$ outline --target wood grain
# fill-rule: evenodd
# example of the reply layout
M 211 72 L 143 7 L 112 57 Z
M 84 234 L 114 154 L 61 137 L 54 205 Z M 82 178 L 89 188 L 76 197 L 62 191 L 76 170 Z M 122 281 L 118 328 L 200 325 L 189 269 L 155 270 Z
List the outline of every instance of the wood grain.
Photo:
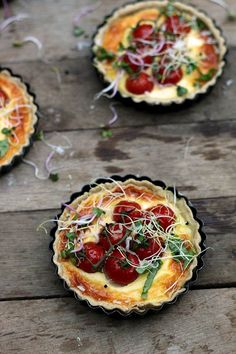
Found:
M 2 353 L 20 353 L 29 354 L 48 353 L 53 354 L 72 353 L 95 354 L 99 353 L 108 354 L 149 354 L 153 353 L 164 354 L 201 354 L 205 353 L 224 354 L 235 354 L 236 340 L 235 332 L 236 328 L 235 308 L 236 304 L 236 289 L 222 289 L 210 290 L 198 290 L 192 291 L 175 304 L 164 311 L 141 318 L 134 318 L 126 319 L 109 317 L 103 314 L 93 312 L 77 303 L 75 299 L 62 299 L 0 302 L 0 318 L 3 325 L 0 336 Z
M 64 289 L 62 284 L 55 273 L 55 269 L 50 260 L 51 254 L 48 248 L 50 237 L 42 232 L 37 232 L 36 229 L 43 221 L 51 219 L 57 214 L 56 210 L 46 211 L 6 213 L 0 214 L 0 225 L 4 225 L 1 232 L 0 282 L 1 286 L 0 298 L 34 297 L 69 295 Z M 236 285 L 235 269 L 236 253 L 236 242 L 235 238 L 236 226 L 234 215 L 236 207 L 236 198 L 213 198 L 193 201 L 197 208 L 199 217 L 205 222 L 205 229 L 207 236 L 207 246 L 210 247 L 205 257 L 205 266 L 201 273 L 195 286 L 202 287 Z M 53 225 L 49 223 L 45 225 L 49 229 Z
M 236 122 L 226 122 L 211 122 L 213 123 L 164 125 L 151 127 L 121 128 L 115 129 L 112 138 L 107 140 L 101 137 L 98 130 L 64 132 L 64 136 L 68 138 L 73 146 L 71 151 L 67 151 L 64 156 L 58 155 L 51 161 L 51 166 L 59 168 L 59 181 L 55 183 L 49 180 L 42 181 L 35 178 L 32 167 L 22 164 L 17 167 L 9 174 L 2 177 L 0 187 L 0 211 L 10 211 L 58 208 L 61 203 L 67 201 L 72 192 L 79 191 L 82 185 L 89 183 L 97 177 L 108 176 L 115 173 L 123 175 L 131 173 L 141 175 L 148 175 L 152 178 L 164 180 L 169 185 L 174 185 L 190 198 L 205 198 L 235 195 L 235 178 L 236 168 L 235 164 L 236 148 L 235 140 L 236 132 Z M 50 149 L 41 142 L 37 142 L 26 158 L 33 161 L 42 169 Z M 51 133 L 46 135 L 46 139 L 50 142 L 65 144 L 63 136 Z
M 112 116 L 109 106 L 112 102 L 116 102 L 116 109 L 119 117 L 114 126 L 136 126 L 162 124 L 166 124 L 187 123 L 236 119 L 236 103 L 235 99 L 236 93 L 236 82 L 232 81 L 231 85 L 227 87 L 226 83 L 230 80 L 236 77 L 236 68 L 234 64 L 236 52 L 236 49 L 231 48 L 228 57 L 228 62 L 225 73 L 211 93 L 207 96 L 203 97 L 201 101 L 183 109 L 176 109 L 172 112 L 168 111 L 163 112 L 159 111 L 148 111 L 144 108 L 136 107 L 127 104 L 123 102 L 102 98 L 94 102 L 94 96 L 102 89 L 102 85 L 99 80 L 88 56 L 77 59 L 56 60 L 49 64 L 37 61 L 25 63 L 12 63 L 10 66 L 14 72 L 21 75 L 26 82 L 30 83 L 32 90 L 36 95 L 39 106 L 42 113 L 42 118 L 40 124 L 42 129 L 49 131 L 60 130 L 72 130 L 82 128 L 96 128 L 103 124 L 107 124 Z M 60 73 L 61 84 L 59 85 L 56 73 L 52 70 L 56 67 Z
M 81 56 L 88 55 L 90 49 L 84 50 L 81 52 L 76 49 L 76 45 L 79 39 L 73 36 L 73 19 L 79 12 L 83 6 L 96 3 L 94 1 L 78 0 L 69 0 L 65 1 L 61 0 L 41 0 L 40 2 L 36 0 L 31 0 L 29 5 L 28 1 L 17 0 L 11 5 L 15 14 L 21 13 L 25 13 L 29 14 L 29 18 L 10 27 L 1 34 L 1 46 L 2 50 L 1 57 L 1 62 L 10 62 L 34 60 L 38 59 L 38 52 L 34 45 L 28 44 L 19 48 L 13 47 L 12 43 L 18 40 L 22 40 L 25 36 L 34 35 L 42 41 L 44 50 L 43 55 L 44 60 L 51 60 L 55 58 L 78 58 L 78 62 Z M 234 34 L 235 28 L 235 22 L 227 22 L 224 10 L 220 7 L 207 0 L 192 0 L 187 1 L 208 12 L 217 22 L 223 29 L 226 37 L 230 45 L 236 45 L 236 39 Z M 128 2 L 127 0 L 116 0 L 118 1 L 103 0 L 95 11 L 88 16 L 81 19 L 79 24 L 86 32 L 89 38 L 93 34 L 97 26 L 102 22 L 104 17 L 114 9 Z M 232 10 L 236 12 L 236 5 L 234 0 L 228 0 L 227 2 Z M 1 18 L 3 13 L 0 13 Z

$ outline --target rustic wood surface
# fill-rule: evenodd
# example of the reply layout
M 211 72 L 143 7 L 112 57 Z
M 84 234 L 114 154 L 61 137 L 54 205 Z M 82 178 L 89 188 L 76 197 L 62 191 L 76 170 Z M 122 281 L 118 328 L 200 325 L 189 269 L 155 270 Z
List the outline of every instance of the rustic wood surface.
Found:
M 195 0 L 190 2 L 210 13 L 223 29 L 229 44 L 228 64 L 224 75 L 210 94 L 195 105 L 176 112 L 147 112 L 115 101 L 119 118 L 112 130 L 114 135 L 109 139 L 102 139 L 100 125 L 107 123 L 111 117 L 110 102 L 104 99 L 94 102 L 93 97 L 102 87 L 91 65 L 89 48 L 79 51 L 76 46 L 82 38 L 75 38 L 72 33 L 73 18 L 83 6 L 97 3 L 86 0 L 16 0 L 11 2 L 13 13 L 28 13 L 30 18 L 10 26 L 1 35 L 1 66 L 10 68 L 30 84 L 40 107 L 40 129 L 45 130 L 45 139 L 51 143 L 65 145 L 68 139 L 73 146 L 53 159 L 53 165 L 59 170 L 59 182 L 35 179 L 33 168 L 23 163 L 1 178 L 0 187 L 0 344 L 0 353 L 36 354 L 41 353 L 126 354 L 197 354 L 206 353 L 227 354 L 236 353 L 236 277 L 235 272 L 236 250 L 236 223 L 235 219 L 236 203 L 235 181 L 236 133 L 236 84 L 235 80 L 236 22 L 227 21 L 225 13 L 220 7 L 207 0 Z M 51 219 L 58 213 L 61 202 L 68 201 L 70 194 L 97 177 L 129 173 L 149 176 L 175 186 L 190 198 L 198 210 L 198 215 L 205 223 L 208 250 L 205 260 L 205 267 L 191 291 L 174 305 L 164 311 L 141 318 L 124 319 L 109 317 L 81 305 L 65 289 L 57 277 L 52 263 L 49 248 L 50 236 L 36 230 L 39 224 L 45 220 Z M 85 29 L 89 39 L 102 18 L 114 8 L 126 2 L 122 0 L 114 1 L 102 0 L 94 12 L 81 20 L 81 26 Z M 41 176 L 44 172 L 44 162 L 50 150 L 43 142 L 36 142 L 26 158 L 39 166 Z M 12 45 L 14 41 L 18 41 L 29 35 L 38 37 L 43 42 L 43 55 L 39 57 L 36 47 L 31 43 L 18 48 Z M 227 0 L 230 9 L 236 12 L 235 0 Z

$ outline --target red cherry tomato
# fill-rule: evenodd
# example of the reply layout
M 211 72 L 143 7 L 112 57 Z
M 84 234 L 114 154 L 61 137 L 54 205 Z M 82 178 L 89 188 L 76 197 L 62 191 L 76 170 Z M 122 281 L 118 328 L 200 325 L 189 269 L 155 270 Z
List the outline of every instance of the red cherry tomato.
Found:
M 124 238 L 127 230 L 124 225 L 120 224 L 109 224 L 103 231 L 100 236 L 99 244 L 107 251 L 109 250 L 112 245 L 115 245 Z M 123 241 L 121 245 L 123 246 L 125 245 L 125 241 L 123 244 Z
M 0 108 L 3 108 L 8 100 L 8 96 L 7 95 L 4 91 L 0 89 Z
M 178 16 L 177 15 L 173 15 L 168 17 L 165 24 L 165 31 L 169 33 L 180 34 L 184 33 L 188 33 L 191 31 L 191 27 Z
M 161 66 L 157 72 L 154 72 L 154 75 L 159 83 L 163 85 L 171 84 L 174 85 L 178 83 L 182 78 L 183 76 L 183 72 L 181 68 L 178 68 L 174 70 L 169 70 L 165 72 L 165 67 Z M 166 65 L 168 65 L 167 63 Z
M 142 72 L 135 77 L 131 77 L 127 78 L 126 83 L 126 88 L 129 92 L 137 95 L 142 94 L 146 93 L 144 92 L 149 92 L 153 90 L 154 84 L 151 78 L 148 74 Z
M 203 54 L 202 64 L 205 69 L 209 69 L 217 67 L 218 63 L 218 55 L 215 48 L 212 44 L 204 44 L 201 51 Z
M 168 227 L 175 223 L 175 215 L 172 209 L 167 206 L 160 204 L 147 210 L 151 213 L 151 215 L 154 214 L 161 227 L 162 227 L 164 231 L 166 231 Z M 150 214 L 146 216 L 147 219 L 151 218 L 150 217 Z
M 115 249 L 110 255 L 105 262 L 104 267 L 103 269 L 106 276 L 115 283 L 121 285 L 126 285 L 134 281 L 138 276 L 138 274 L 134 266 L 132 265 L 138 266 L 139 262 L 137 257 L 127 252 L 126 257 L 121 254 L 119 250 Z M 128 264 L 130 263 L 134 265 Z
M 134 240 L 133 245 L 133 249 L 136 253 L 138 256 L 140 260 L 153 256 L 154 254 L 159 255 L 160 255 L 162 247 L 160 239 L 158 240 L 149 237 L 145 237 L 140 243 Z M 137 241 L 137 236 L 136 239 Z
M 143 214 L 142 214 L 140 205 L 138 203 L 130 201 L 124 201 L 126 200 L 119 202 L 115 207 L 113 213 L 113 220 L 118 223 L 124 223 L 129 224 L 133 221 L 131 220 L 136 220 L 142 218 Z
M 88 273 L 93 273 L 97 271 L 97 269 L 92 265 L 96 265 L 105 255 L 105 252 L 101 245 L 99 245 L 93 242 L 87 242 L 84 246 L 83 250 L 82 251 L 78 253 L 79 259 L 77 265 L 77 267 L 83 270 Z
M 148 40 L 152 40 L 152 35 L 154 31 L 154 27 L 152 25 L 148 24 L 142 24 L 138 26 L 134 29 L 133 33 L 133 37 L 136 41 L 140 39 Z

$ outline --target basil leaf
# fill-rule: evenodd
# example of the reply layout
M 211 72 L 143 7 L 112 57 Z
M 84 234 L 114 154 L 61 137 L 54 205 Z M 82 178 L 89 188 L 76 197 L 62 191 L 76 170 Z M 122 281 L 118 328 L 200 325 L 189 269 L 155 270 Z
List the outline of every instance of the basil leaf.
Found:
M 193 71 L 197 69 L 197 67 L 196 63 L 192 62 L 189 62 L 187 65 L 186 70 L 186 74 L 188 75 L 192 73 Z
M 141 297 L 144 299 L 146 299 L 148 294 L 148 292 L 152 285 L 154 279 L 157 273 L 161 266 L 162 262 L 160 261 L 155 263 L 157 264 L 156 265 L 154 269 L 153 267 L 149 269 L 149 273 L 148 274 L 143 288 Z
M 7 128 L 3 128 L 1 132 L 3 132 L 1 133 L 8 136 L 11 135 L 12 129 Z
M 0 143 L 0 157 L 3 157 L 7 152 L 9 148 L 9 143 L 7 139 L 3 139 L 5 140 L 1 140 Z
M 185 87 L 179 86 L 177 86 L 177 94 L 180 98 L 181 97 L 187 94 L 188 92 L 188 91 Z
M 73 33 L 75 37 L 79 37 L 84 34 L 85 30 L 78 26 L 76 26 L 75 28 L 74 26 L 74 30 Z
M 101 136 L 104 138 L 108 138 L 112 137 L 113 133 L 112 134 L 112 130 L 108 129 L 103 129 L 101 132 Z
M 206 82 L 212 79 L 216 72 L 216 69 L 213 68 L 209 70 L 208 73 L 204 74 L 201 74 L 199 78 L 196 80 L 200 81 L 204 81 Z
M 59 180 L 59 176 L 58 173 L 50 173 L 49 178 L 51 181 L 56 182 Z
M 115 58 L 115 54 L 106 50 L 105 48 L 101 47 L 99 47 L 96 53 L 96 56 L 99 61 L 102 61 L 107 59 L 111 60 Z
M 93 214 L 97 217 L 99 217 L 103 214 L 105 214 L 105 211 L 97 207 L 94 207 L 93 210 Z
M 168 246 L 175 260 L 180 261 L 184 261 L 184 270 L 190 264 L 196 255 L 195 251 L 192 249 L 187 249 L 185 245 L 183 240 L 177 237 L 172 237 L 169 239 Z
M 77 234 L 73 232 L 68 232 L 67 234 L 66 232 L 66 236 L 69 240 L 73 241 L 77 236 Z

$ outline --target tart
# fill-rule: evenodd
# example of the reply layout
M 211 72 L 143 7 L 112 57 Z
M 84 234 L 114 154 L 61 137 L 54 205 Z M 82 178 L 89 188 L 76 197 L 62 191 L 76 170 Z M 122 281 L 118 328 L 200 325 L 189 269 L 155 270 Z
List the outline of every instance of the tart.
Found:
M 64 280 L 70 290 L 74 291 L 78 298 L 86 301 L 89 305 L 101 307 L 105 312 L 117 311 L 126 315 L 134 312 L 139 313 L 144 313 L 151 308 L 160 309 L 165 304 L 174 302 L 179 294 L 183 293 L 187 288 L 190 280 L 196 279 L 196 270 L 202 266 L 201 255 L 204 250 L 204 235 L 201 229 L 202 224 L 196 217 L 194 209 L 190 206 L 185 197 L 179 195 L 174 189 L 168 188 L 162 182 L 152 181 L 146 177 L 138 178 L 134 176 L 118 177 L 114 175 L 111 179 L 98 180 L 93 186 L 85 186 L 81 192 L 73 195 L 70 202 L 64 205 L 62 213 L 58 216 L 56 227 L 52 229 L 53 240 L 51 245 L 53 252 L 53 262 L 57 267 L 59 276 Z
M 26 152 L 29 147 L 31 142 L 31 138 L 35 131 L 35 127 L 38 120 L 37 115 L 36 117 L 37 108 L 34 102 L 34 98 L 20 78 L 15 76 L 8 70 L 2 70 L 0 73 L 0 172 L 5 172 L 11 168 L 15 163 L 19 161 Z
M 179 2 L 157 1 L 140 1 L 125 5 L 112 13 L 98 29 L 94 36 L 93 49 L 93 64 L 107 86 L 99 95 L 103 94 L 112 97 L 118 93 L 121 97 L 130 99 L 136 103 L 142 102 L 152 105 L 162 105 L 181 104 L 187 100 L 193 100 L 201 94 L 207 93 L 209 88 L 215 85 L 217 79 L 222 73 L 225 63 L 225 57 L 227 50 L 224 38 L 222 37 L 221 32 L 212 20 L 204 13 L 191 6 Z M 106 92 L 111 92 L 110 96 Z

